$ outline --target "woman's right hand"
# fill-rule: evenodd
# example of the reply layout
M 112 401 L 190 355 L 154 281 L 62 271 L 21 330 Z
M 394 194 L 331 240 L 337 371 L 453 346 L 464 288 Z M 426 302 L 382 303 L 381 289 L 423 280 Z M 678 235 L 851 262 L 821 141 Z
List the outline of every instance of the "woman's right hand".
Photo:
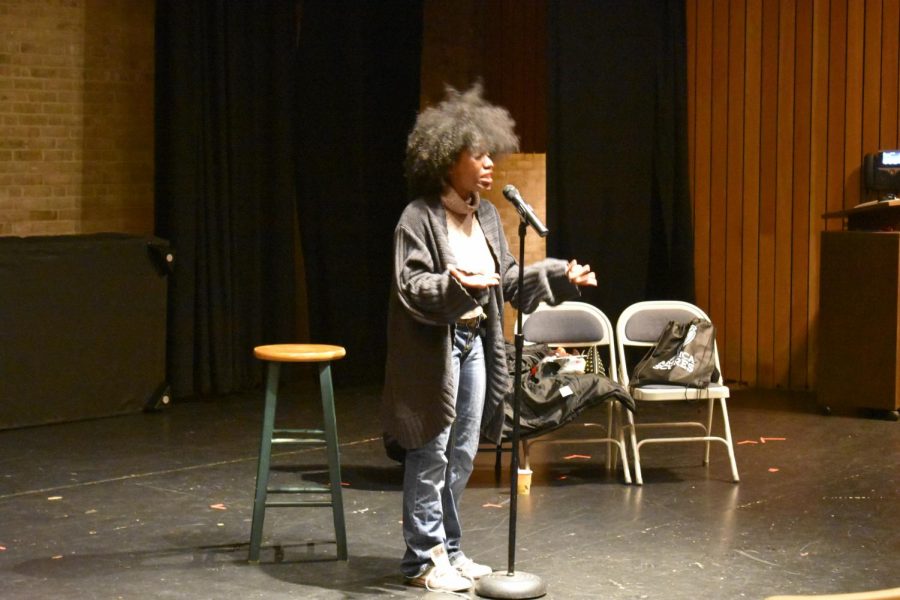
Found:
M 451 275 L 459 281 L 464 287 L 476 289 L 484 289 L 498 285 L 500 282 L 500 277 L 498 273 L 485 274 L 471 273 L 460 270 L 452 265 L 447 268 Z

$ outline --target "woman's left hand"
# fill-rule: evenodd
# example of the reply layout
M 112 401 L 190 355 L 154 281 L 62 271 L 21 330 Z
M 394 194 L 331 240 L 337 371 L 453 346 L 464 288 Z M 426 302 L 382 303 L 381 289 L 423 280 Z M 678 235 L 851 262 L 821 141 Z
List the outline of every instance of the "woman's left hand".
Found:
M 596 274 L 591 270 L 589 265 L 579 265 L 577 260 L 573 260 L 568 263 L 566 273 L 570 282 L 579 286 L 597 286 Z

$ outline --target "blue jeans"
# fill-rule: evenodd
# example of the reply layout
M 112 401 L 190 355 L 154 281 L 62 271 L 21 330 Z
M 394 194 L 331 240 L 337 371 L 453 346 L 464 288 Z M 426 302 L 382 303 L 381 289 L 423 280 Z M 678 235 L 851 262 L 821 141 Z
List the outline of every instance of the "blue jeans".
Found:
M 401 564 L 401 572 L 408 577 L 415 577 L 431 564 L 429 550 L 439 544 L 444 544 L 451 563 L 462 557 L 459 503 L 464 489 L 473 470 L 473 461 L 478 447 L 486 384 L 486 371 L 482 341 L 477 329 L 460 326 L 455 326 L 451 363 L 456 387 L 456 419 L 433 440 L 421 447 L 406 451 L 403 492 L 403 533 L 407 548 Z

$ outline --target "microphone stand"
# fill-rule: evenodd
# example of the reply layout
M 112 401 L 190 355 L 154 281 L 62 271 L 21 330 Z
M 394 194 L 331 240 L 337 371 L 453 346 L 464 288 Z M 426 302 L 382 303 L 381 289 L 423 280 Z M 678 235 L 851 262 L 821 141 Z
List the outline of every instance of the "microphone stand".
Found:
M 522 377 L 521 372 L 524 341 L 522 330 L 522 311 L 520 306 L 517 310 L 517 324 L 515 338 L 515 359 L 512 443 L 510 474 L 510 505 L 508 551 L 508 573 L 496 572 L 482 577 L 476 582 L 475 591 L 478 596 L 499 599 L 525 599 L 538 598 L 546 594 L 546 584 L 539 576 L 515 570 L 515 547 L 517 511 L 520 424 L 519 424 L 522 387 Z M 524 253 L 527 224 L 523 217 L 518 228 L 519 246 L 518 293 L 520 298 L 524 284 Z

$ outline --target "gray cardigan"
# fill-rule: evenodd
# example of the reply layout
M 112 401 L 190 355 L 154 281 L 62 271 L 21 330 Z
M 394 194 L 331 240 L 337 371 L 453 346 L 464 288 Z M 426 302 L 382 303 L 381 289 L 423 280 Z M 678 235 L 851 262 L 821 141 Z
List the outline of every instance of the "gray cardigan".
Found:
M 486 314 L 484 341 L 487 382 L 481 433 L 489 440 L 499 441 L 503 420 L 502 402 L 512 385 L 507 366 L 503 328 L 503 304 L 505 298 L 528 314 L 543 300 L 553 305 L 579 295 L 578 288 L 567 279 L 565 260 L 546 259 L 524 269 L 524 290 L 518 291 L 518 266 L 510 253 L 497 209 L 483 198 L 476 213 L 501 276 L 501 284 L 480 292 L 467 290 L 448 272 L 448 265 L 456 264 L 448 240 L 445 211 L 438 197 L 414 200 L 405 209 L 394 232 L 394 266 L 388 312 L 387 353 L 382 409 L 383 431 L 406 449 L 418 448 L 437 436 L 455 417 L 455 394 L 451 373 L 452 325 L 464 314 L 481 304 Z

